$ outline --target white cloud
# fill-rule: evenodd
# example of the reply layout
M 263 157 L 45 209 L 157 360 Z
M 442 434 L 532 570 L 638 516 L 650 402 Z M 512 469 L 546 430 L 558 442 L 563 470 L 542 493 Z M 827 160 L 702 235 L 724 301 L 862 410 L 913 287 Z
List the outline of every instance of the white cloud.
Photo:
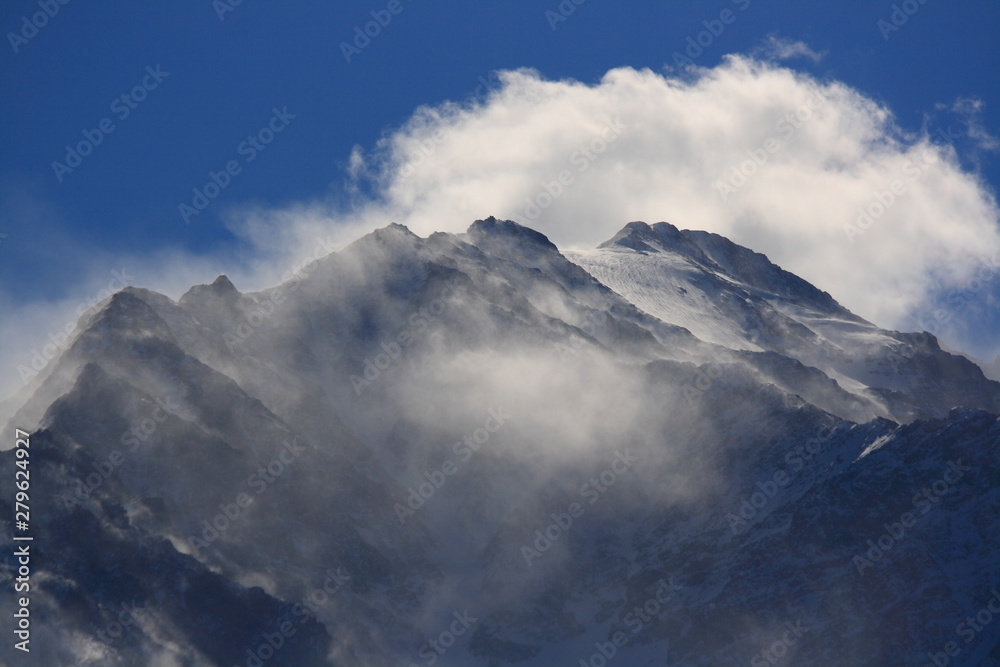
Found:
M 717 68 L 691 70 L 682 78 L 627 68 L 611 70 L 594 86 L 570 80 L 551 82 L 530 69 L 500 73 L 503 85 L 481 104 L 425 106 L 368 152 L 357 149 L 351 160 L 354 185 L 374 188 L 377 197 L 346 214 L 314 206 L 276 213 L 258 212 L 256 221 L 282 221 L 262 228 L 287 227 L 298 215 L 321 227 L 326 217 L 356 232 L 395 220 L 422 234 L 464 230 L 471 220 L 493 214 L 534 226 L 562 247 L 590 247 L 612 236 L 627 220 L 669 221 L 681 227 L 717 232 L 754 249 L 833 294 L 847 307 L 883 326 L 901 326 L 941 284 L 941 277 L 960 282 L 976 266 L 1000 250 L 997 203 L 977 176 L 962 170 L 951 147 L 932 143 L 932 136 L 904 134 L 888 109 L 842 83 L 820 81 L 780 65 L 732 55 Z M 618 121 L 625 127 L 617 137 L 610 130 Z
M 980 150 L 993 152 L 1000 149 L 1000 140 L 986 129 L 982 121 L 982 114 L 986 104 L 981 100 L 976 98 L 960 97 L 952 104 L 951 111 L 960 116 L 965 123 L 968 136 Z
M 757 52 L 762 58 L 770 60 L 788 60 L 798 58 L 805 58 L 815 62 L 822 60 L 825 54 L 813 50 L 803 42 L 790 40 L 772 35 L 767 38 L 765 43 Z
M 259 288 L 278 280 L 297 255 L 321 253 L 395 220 L 424 236 L 435 231 L 463 231 L 474 219 L 492 215 L 518 220 L 548 235 L 559 247 L 593 247 L 632 220 L 669 221 L 680 227 L 717 232 L 758 251 L 830 293 L 855 312 L 885 327 L 907 328 L 928 308 L 930 294 L 963 282 L 1000 252 L 997 202 L 977 174 L 963 171 L 952 148 L 927 135 L 903 133 L 888 109 L 842 83 L 818 80 L 775 63 L 732 55 L 716 68 L 689 70 L 677 76 L 627 68 L 614 69 L 592 85 L 569 80 L 551 81 L 530 70 L 500 72 L 498 89 L 464 104 L 447 103 L 419 108 L 409 120 L 368 150 L 357 148 L 350 157 L 346 185 L 351 208 L 311 201 L 281 210 L 235 209 L 229 217 L 231 228 L 250 242 L 251 256 L 187 257 L 171 252 L 107 263 L 94 275 L 103 276 L 109 267 L 143 265 L 144 285 L 178 296 L 185 284 L 210 281 L 214 272 L 227 271 L 242 290 Z M 808 47 L 773 39 L 772 56 L 809 55 Z M 40 328 L 38 340 L 63 322 Z

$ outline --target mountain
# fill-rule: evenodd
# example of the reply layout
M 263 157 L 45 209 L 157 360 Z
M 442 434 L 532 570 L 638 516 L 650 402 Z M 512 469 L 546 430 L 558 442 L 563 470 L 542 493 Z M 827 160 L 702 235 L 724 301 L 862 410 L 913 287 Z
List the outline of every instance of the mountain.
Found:
M 945 416 L 953 406 L 976 406 L 996 413 L 1000 407 L 996 386 L 967 358 L 943 352 L 934 336 L 927 333 L 908 334 L 882 330 L 847 311 L 828 294 L 776 266 L 763 255 L 737 245 L 719 235 L 698 231 L 680 231 L 670 224 L 633 222 L 594 252 L 568 254 L 569 258 L 640 308 L 661 319 L 683 326 L 701 339 L 735 350 L 781 354 L 821 371 L 847 391 L 870 404 L 871 415 L 906 421 L 922 416 Z M 777 358 L 772 355 L 744 355 L 763 372 Z
M 457 234 L 417 235 L 393 223 L 302 269 L 284 284 L 244 294 L 226 277 L 192 288 L 177 301 L 145 289 L 127 287 L 82 317 L 71 345 L 20 394 L 6 433 L 30 432 L 28 464 L 11 449 L 0 453 L 0 479 L 30 465 L 31 654 L 3 643 L 0 660 L 12 665 L 599 665 L 778 665 L 1000 665 L 1000 628 L 989 605 L 1000 583 L 1000 387 L 969 359 L 943 351 L 932 334 L 885 331 L 845 310 L 834 298 L 755 253 L 717 235 L 634 221 L 591 252 L 562 253 L 543 233 L 490 217 Z M 16 536 L 13 494 L 2 495 L 0 515 L 6 535 Z M 20 601 L 3 595 L 0 612 L 11 619 Z M 19 576 L 8 558 L 0 578 Z

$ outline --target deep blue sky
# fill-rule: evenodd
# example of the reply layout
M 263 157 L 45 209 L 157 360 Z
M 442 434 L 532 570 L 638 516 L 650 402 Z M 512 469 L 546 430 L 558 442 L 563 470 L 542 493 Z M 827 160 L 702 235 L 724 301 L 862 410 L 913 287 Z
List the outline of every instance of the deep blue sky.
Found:
M 59 297 L 92 247 L 116 253 L 173 245 L 195 253 L 215 252 L 234 242 L 219 216 L 227 206 L 251 200 L 271 205 L 313 198 L 338 189 L 351 148 L 357 143 L 369 148 L 387 130 L 404 122 L 418 105 L 465 97 L 493 70 L 529 66 L 549 77 L 595 82 L 611 67 L 626 65 L 660 70 L 703 24 L 734 4 L 729 0 L 697 3 L 587 0 L 553 32 L 544 14 L 559 1 L 491 0 L 452 2 L 401 0 L 403 11 L 348 65 L 338 45 L 389 3 L 385 0 L 357 2 L 245 0 L 220 21 L 211 0 L 147 3 L 113 1 L 94 4 L 71 0 L 14 54 L 8 33 L 22 30 L 22 18 L 40 11 L 36 0 L 11 0 L 0 11 L 0 78 L 5 96 L 0 115 L 3 136 L 0 171 L 0 236 L 0 286 L 24 301 Z M 958 118 L 934 108 L 966 95 L 984 100 L 986 129 L 1000 135 L 1000 5 L 994 0 L 929 0 L 886 42 L 876 23 L 891 16 L 892 1 L 815 2 L 749 0 L 751 6 L 696 61 L 713 67 L 726 52 L 751 52 L 769 33 L 804 42 L 827 55 L 818 65 L 801 59 L 793 64 L 823 78 L 839 79 L 890 106 L 904 127 L 917 130 L 930 112 L 935 130 L 958 125 Z M 177 206 L 236 155 L 239 142 L 268 123 L 274 107 L 285 107 L 297 117 L 190 226 L 182 222 Z M 110 117 L 116 129 L 60 184 L 51 165 L 103 119 Z M 147 66 L 158 66 L 170 75 L 121 121 L 111 109 L 111 102 L 143 81 Z M 1000 166 L 987 155 L 980 169 L 995 192 L 1000 181 Z

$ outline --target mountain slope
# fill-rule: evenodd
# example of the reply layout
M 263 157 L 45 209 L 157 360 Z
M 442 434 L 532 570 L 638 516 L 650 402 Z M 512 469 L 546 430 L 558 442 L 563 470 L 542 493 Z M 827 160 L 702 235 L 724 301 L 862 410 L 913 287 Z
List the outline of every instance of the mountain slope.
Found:
M 39 649 L 26 658 L 4 644 L 0 658 L 11 664 L 145 665 L 150 664 L 429 665 L 596 664 L 612 653 L 628 665 L 700 664 L 921 664 L 955 638 L 962 615 L 975 614 L 998 583 L 998 388 L 970 361 L 942 352 L 932 336 L 883 331 L 846 311 L 827 294 L 720 236 L 633 222 L 595 252 L 562 254 L 542 233 L 490 217 L 459 233 L 420 237 L 395 224 L 373 232 L 269 290 L 243 294 L 224 275 L 173 300 L 149 290 L 127 288 L 84 316 L 69 348 L 19 398 L 13 426 L 31 431 L 36 565 L 32 597 Z M 978 630 L 951 664 L 982 665 L 1000 659 L 1000 625 Z M 109 637 L 121 605 L 130 605 L 135 622 Z M 0 451 L 0 476 L 12 480 L 16 458 Z M 2 498 L 1 526 L 13 535 L 9 498 Z M 905 511 L 919 517 L 896 538 Z M 267 643 L 287 620 L 295 632 Z M 13 613 L 14 600 L 0 596 L 0 612 Z
M 906 421 L 921 416 L 943 416 L 957 406 L 976 407 L 996 412 L 1000 406 L 999 387 L 968 359 L 944 352 L 930 333 L 910 334 L 882 330 L 845 310 L 831 296 L 769 262 L 765 256 L 741 247 L 718 235 L 695 231 L 681 231 L 667 223 L 647 224 L 635 221 L 593 252 L 569 253 L 568 257 L 641 309 L 662 320 L 686 328 L 703 340 L 738 350 L 778 352 L 822 371 L 846 390 L 878 405 L 875 415 Z

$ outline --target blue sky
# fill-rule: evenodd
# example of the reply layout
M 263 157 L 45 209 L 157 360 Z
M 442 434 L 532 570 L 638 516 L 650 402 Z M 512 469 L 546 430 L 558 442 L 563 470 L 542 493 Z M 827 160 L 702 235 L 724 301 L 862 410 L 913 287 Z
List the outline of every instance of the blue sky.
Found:
M 223 3 L 204 0 L 154 4 L 41 0 L 59 10 L 34 32 L 24 24 L 41 11 L 39 1 L 15 0 L 0 8 L 2 105 L 3 150 L 0 154 L 0 274 L 0 297 L 8 308 L 4 335 L 9 337 L 18 308 L 40 314 L 43 304 L 79 300 L 83 276 L 104 276 L 121 256 L 134 263 L 139 283 L 157 286 L 157 275 L 142 275 L 142 256 L 166 250 L 226 268 L 251 242 L 234 234 L 225 217 L 249 205 L 272 211 L 322 199 L 330 211 L 359 205 L 344 183 L 369 187 L 347 176 L 353 147 L 369 150 L 408 121 L 417 107 L 466 98 L 496 71 L 530 67 L 547 80 L 573 79 L 594 86 L 614 67 L 647 68 L 660 73 L 702 33 L 703 47 L 693 60 L 698 67 L 718 68 L 725 54 L 759 54 L 770 36 L 804 44 L 822 57 L 777 58 L 780 64 L 822 83 L 840 82 L 893 112 L 899 131 L 925 132 L 936 143 L 950 143 L 963 173 L 991 195 L 1000 184 L 1000 165 L 989 138 L 1000 134 L 1000 6 L 992 0 L 811 2 L 735 0 L 695 3 L 586 0 L 554 20 L 560 1 L 430 2 L 426 0 L 279 3 L 272 0 L 245 0 L 223 12 Z M 234 175 L 205 210 L 185 221 L 178 208 L 232 161 Z M 374 16 L 392 18 L 348 63 L 342 48 Z M 977 354 L 986 354 L 996 320 L 980 311 L 962 340 L 978 340 Z M 85 140 L 85 130 L 101 141 L 71 172 L 52 167 L 66 160 L 66 146 Z M 282 128 L 261 151 L 241 143 L 273 122 Z M 665 211 L 659 216 L 683 227 L 698 226 Z M 971 293 L 982 307 L 993 287 Z M 628 219 L 608 222 L 607 238 Z M 295 117 L 272 122 L 275 108 Z M 135 89 L 142 101 L 119 99 Z M 820 284 L 838 297 L 837 285 Z

